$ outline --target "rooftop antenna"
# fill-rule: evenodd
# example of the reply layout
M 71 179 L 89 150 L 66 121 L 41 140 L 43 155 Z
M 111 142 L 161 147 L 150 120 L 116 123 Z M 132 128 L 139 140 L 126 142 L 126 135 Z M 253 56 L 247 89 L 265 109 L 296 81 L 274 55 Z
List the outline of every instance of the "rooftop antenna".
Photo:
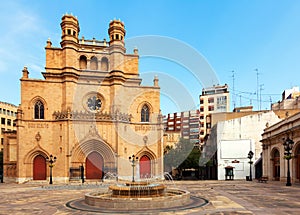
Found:
M 263 89 L 264 84 L 260 84 L 260 89 L 259 87 L 260 93 L 260 97 L 259 104 L 260 102 L 259 110 L 261 110 L 261 103 L 262 101 L 261 96 L 261 92 Z
M 259 109 L 260 111 L 259 104 L 259 74 L 258 69 L 255 69 L 257 77 L 257 89 L 256 93 L 257 97 L 257 106 Z
M 233 97 L 232 95 L 233 99 L 233 103 L 234 109 L 236 107 L 235 94 L 235 74 L 234 70 L 232 70 L 232 74 L 233 88 Z

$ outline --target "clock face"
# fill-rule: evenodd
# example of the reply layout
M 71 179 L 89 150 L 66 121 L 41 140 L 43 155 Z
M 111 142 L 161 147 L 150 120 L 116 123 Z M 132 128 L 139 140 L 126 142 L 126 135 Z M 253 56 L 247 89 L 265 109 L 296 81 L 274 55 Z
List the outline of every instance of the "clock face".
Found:
M 90 110 L 96 112 L 94 111 L 99 111 L 102 105 L 102 102 L 100 98 L 95 95 L 90 97 L 87 100 L 87 106 L 89 109 Z

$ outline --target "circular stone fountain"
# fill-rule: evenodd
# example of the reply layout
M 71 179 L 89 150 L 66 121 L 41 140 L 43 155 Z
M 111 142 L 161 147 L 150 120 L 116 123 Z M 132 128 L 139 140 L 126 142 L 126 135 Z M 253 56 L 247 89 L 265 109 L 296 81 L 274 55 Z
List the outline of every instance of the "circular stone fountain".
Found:
M 110 208 L 127 210 L 132 209 L 150 209 L 162 208 L 179 207 L 190 203 L 190 194 L 188 191 L 175 188 L 167 188 L 164 184 L 146 182 L 140 181 L 142 182 L 126 182 L 123 184 L 117 184 L 109 186 L 109 190 L 105 192 L 92 192 L 85 195 L 85 203 L 89 205 L 104 208 Z

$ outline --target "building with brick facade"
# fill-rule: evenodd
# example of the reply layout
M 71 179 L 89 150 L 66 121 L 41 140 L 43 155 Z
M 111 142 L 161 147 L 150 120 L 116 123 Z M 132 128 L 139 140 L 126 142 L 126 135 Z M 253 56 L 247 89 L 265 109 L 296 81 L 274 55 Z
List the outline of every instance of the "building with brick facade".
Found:
M 192 111 L 187 111 L 175 113 L 171 113 L 165 116 L 164 117 L 164 127 L 165 135 L 168 137 L 165 144 L 166 145 L 168 141 L 172 142 L 174 140 L 178 142 L 179 138 L 187 139 L 194 143 L 196 145 L 194 146 L 199 146 L 199 110 L 190 110 Z
M 138 50 L 134 49 L 132 54 L 126 53 L 124 41 L 126 32 L 124 27 L 124 23 L 119 20 L 114 20 L 109 23 L 109 41 L 88 40 L 83 37 L 79 39 L 79 23 L 76 17 L 67 14 L 62 17 L 61 26 L 62 33 L 60 47 L 53 47 L 52 42 L 48 40 L 45 48 L 46 52 L 46 65 L 42 80 L 30 78 L 28 68 L 24 67 L 21 82 L 21 102 L 17 116 L 17 133 L 7 134 L 4 143 L 4 180 L 10 180 L 20 183 L 33 180 L 49 180 L 49 170 L 47 160 L 51 154 L 57 158 L 53 170 L 53 181 L 66 181 L 78 179 L 80 166 L 84 167 L 84 175 L 87 180 L 101 180 L 105 174 L 110 173 L 124 179 L 130 179 L 132 175 L 132 168 L 128 158 L 134 154 L 139 161 L 135 171 L 136 178 L 155 177 L 162 177 L 163 171 L 163 163 L 162 118 L 160 112 L 160 88 L 158 84 L 158 78 L 154 77 L 153 86 L 142 86 L 138 68 L 139 59 Z

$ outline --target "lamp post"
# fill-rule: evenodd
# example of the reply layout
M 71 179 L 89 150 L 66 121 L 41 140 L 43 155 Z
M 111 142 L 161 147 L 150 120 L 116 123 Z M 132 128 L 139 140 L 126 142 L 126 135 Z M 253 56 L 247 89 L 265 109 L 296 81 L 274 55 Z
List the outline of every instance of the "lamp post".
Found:
M 132 164 L 132 169 L 133 167 L 132 172 L 132 182 L 135 182 L 134 175 L 134 168 L 136 165 L 137 160 L 138 162 L 138 157 L 134 156 L 136 155 L 131 155 L 133 156 L 129 157 L 129 160 Z
M 292 154 L 291 151 L 293 147 L 294 141 L 292 140 L 288 137 L 284 142 L 283 144 L 285 152 L 284 154 L 285 154 L 284 158 L 286 159 L 288 163 L 286 164 L 288 164 L 287 169 L 287 181 L 286 186 L 291 186 L 292 184 L 291 185 L 290 169 L 290 164 L 289 162 L 292 157 L 291 154 Z
M 250 170 L 249 181 L 252 181 L 252 162 L 253 164 L 252 160 L 254 153 L 250 150 L 248 154 L 248 158 L 251 160 L 249 162 L 250 166 Z
M 52 169 L 54 165 L 53 163 L 57 162 L 56 161 L 56 156 L 53 156 L 51 153 L 50 157 L 47 157 L 46 159 L 48 163 L 49 161 L 50 175 L 50 180 L 49 184 L 53 184 L 52 179 Z

